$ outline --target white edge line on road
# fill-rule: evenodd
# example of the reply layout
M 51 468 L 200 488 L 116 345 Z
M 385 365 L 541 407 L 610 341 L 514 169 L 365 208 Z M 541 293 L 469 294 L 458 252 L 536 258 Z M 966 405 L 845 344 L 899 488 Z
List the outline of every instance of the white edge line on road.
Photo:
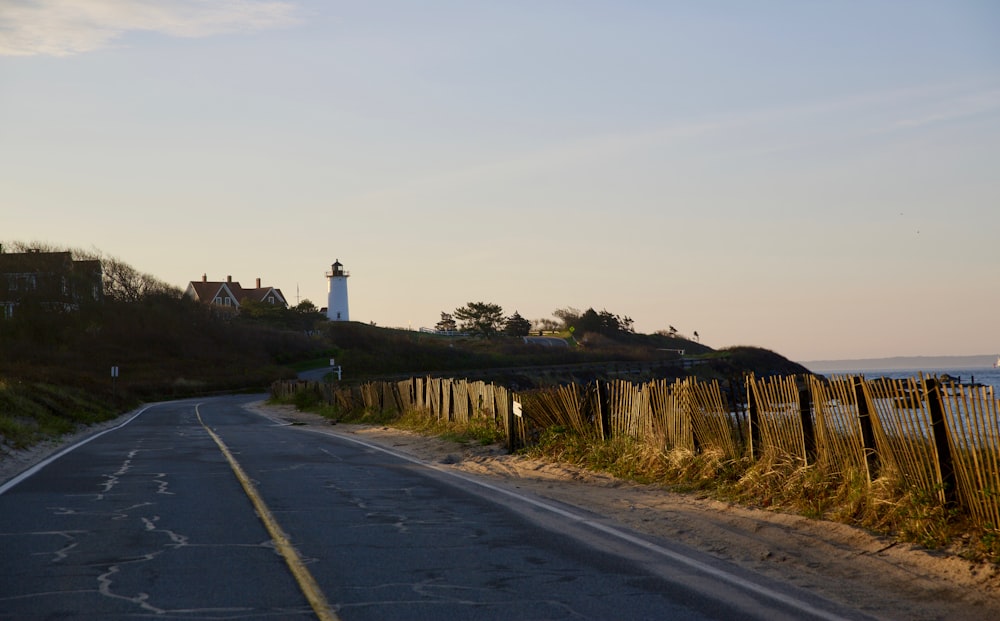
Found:
M 169 402 L 164 402 L 145 405 L 125 421 L 113 427 L 104 430 L 66 447 L 50 456 L 26 470 L 0 486 L 0 496 L 7 491 L 38 472 L 54 461 L 99 437 L 122 428 L 149 409 L 157 405 L 161 405 Z
M 845 617 L 817 608 L 806 602 L 794 597 L 755 583 L 736 575 L 680 553 L 663 547 L 613 527 L 587 518 L 573 512 L 511 490 L 500 487 L 474 477 L 424 461 L 414 457 L 331 430 L 318 430 L 302 427 L 303 430 L 330 435 L 434 470 L 495 492 L 499 493 L 589 527 L 621 540 L 668 558 L 713 577 L 819 618 L 829 621 L 845 621 Z

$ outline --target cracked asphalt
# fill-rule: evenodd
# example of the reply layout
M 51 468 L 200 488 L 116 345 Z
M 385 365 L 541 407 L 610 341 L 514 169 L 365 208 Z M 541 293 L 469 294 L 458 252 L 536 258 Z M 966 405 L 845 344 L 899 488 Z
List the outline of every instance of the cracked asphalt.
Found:
M 349 621 L 384 619 L 746 619 L 864 618 L 789 587 L 778 585 L 667 542 L 641 537 L 572 510 L 443 473 L 440 469 L 326 433 L 315 433 L 255 414 L 242 407 L 260 396 L 236 396 L 155 404 L 127 424 L 87 441 L 0 493 L 0 619 L 311 619 L 318 614 L 220 449 L 198 417 L 227 445 L 272 517 L 287 536 L 336 617 Z

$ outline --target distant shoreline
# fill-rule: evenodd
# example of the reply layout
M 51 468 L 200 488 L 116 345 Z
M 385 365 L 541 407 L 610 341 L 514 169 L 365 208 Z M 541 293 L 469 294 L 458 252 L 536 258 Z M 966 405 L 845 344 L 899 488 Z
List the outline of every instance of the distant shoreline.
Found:
M 992 368 L 997 359 L 997 354 L 983 354 L 981 355 L 955 356 L 903 356 L 880 358 L 806 361 L 799 363 L 811 371 L 819 373 L 834 371 L 899 371 L 940 369 L 944 368 L 959 369 L 969 369 Z

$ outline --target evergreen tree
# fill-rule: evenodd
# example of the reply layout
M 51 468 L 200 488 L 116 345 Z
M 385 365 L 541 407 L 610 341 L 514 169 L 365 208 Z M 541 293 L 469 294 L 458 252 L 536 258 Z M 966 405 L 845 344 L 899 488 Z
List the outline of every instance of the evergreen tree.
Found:
M 461 323 L 459 325 L 460 329 L 476 335 L 480 335 L 489 338 L 498 334 L 504 325 L 504 317 L 502 307 L 496 304 L 481 302 L 470 302 L 466 306 L 456 309 L 454 315 Z
M 613 337 L 618 335 L 634 333 L 633 320 L 627 316 L 622 316 L 611 313 L 605 309 L 600 312 L 596 312 L 593 308 L 589 308 L 577 318 L 576 331 L 581 334 L 591 332 Z
M 506 321 L 504 328 L 504 333 L 509 336 L 520 337 L 527 336 L 531 329 L 531 323 L 529 320 L 522 318 L 516 310 Z
M 435 325 L 435 329 L 440 332 L 453 332 L 457 331 L 457 326 L 456 322 L 451 314 L 445 312 L 441 312 L 441 320 Z

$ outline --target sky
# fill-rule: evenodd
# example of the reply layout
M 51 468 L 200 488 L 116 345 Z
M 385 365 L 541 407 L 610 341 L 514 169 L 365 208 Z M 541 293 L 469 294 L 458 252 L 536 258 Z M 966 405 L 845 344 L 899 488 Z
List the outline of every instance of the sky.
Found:
M 304 298 L 326 307 L 326 273 L 338 258 L 349 273 L 350 319 L 418 330 L 471 301 L 495 303 L 528 319 L 550 318 L 556 309 L 601 310 L 632 318 L 638 333 L 674 328 L 714 348 L 742 345 L 765 347 L 796 361 L 893 356 L 1000 353 L 1000 2 L 865 1 L 385 0 L 3 0 L 0 4 L 0 239 L 101 251 L 179 288 L 202 277 L 278 286 L 293 305 Z

